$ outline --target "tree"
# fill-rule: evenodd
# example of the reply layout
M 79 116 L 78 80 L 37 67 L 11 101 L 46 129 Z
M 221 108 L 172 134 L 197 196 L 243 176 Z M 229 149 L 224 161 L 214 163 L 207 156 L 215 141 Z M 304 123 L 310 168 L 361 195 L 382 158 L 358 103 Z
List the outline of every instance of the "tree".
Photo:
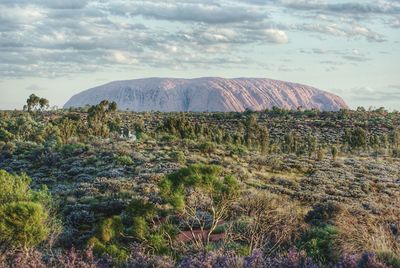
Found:
M 24 110 L 26 110 L 29 112 L 30 112 L 34 110 L 42 110 L 42 111 L 49 108 L 49 101 L 45 98 L 41 98 L 34 94 L 31 94 L 28 99 L 27 99 L 25 107 L 24 105 Z
M 34 202 L 13 202 L 2 205 L 0 208 L 0 242 L 4 243 L 9 245 L 26 251 L 30 248 L 35 246 L 42 242 L 47 238 L 49 231 L 45 223 L 47 220 L 48 216 L 42 205 Z
M 196 164 L 179 170 L 167 176 L 159 184 L 161 195 L 165 202 L 172 207 L 172 212 L 177 214 L 183 220 L 185 225 L 191 231 L 192 240 L 198 248 L 202 249 L 209 244 L 211 235 L 221 221 L 226 218 L 230 209 L 239 193 L 239 186 L 237 180 L 231 176 L 222 177 L 222 170 L 219 166 Z M 199 228 L 201 235 L 194 233 Z
M 77 127 L 73 120 L 68 119 L 70 118 L 65 118 L 62 122 L 62 123 L 58 125 L 58 127 L 60 131 L 60 136 L 63 143 L 67 143 L 69 139 L 75 135 Z
M 48 100 L 44 98 L 40 98 L 39 101 L 39 105 L 41 110 L 43 111 L 44 109 L 48 109 L 49 107 L 49 102 Z
M 359 127 L 358 127 L 352 131 L 350 137 L 349 144 L 352 149 L 356 149 L 365 148 L 367 145 L 367 132 L 363 129 Z
M 34 94 L 31 94 L 27 100 L 26 103 L 27 103 L 26 106 L 28 112 L 30 112 L 39 104 L 40 98 Z
M 88 113 L 88 117 L 87 117 L 90 130 L 96 136 L 107 137 L 110 131 L 108 124 L 110 123 L 109 117 L 110 113 L 111 113 L 117 110 L 117 105 L 115 102 L 111 102 L 111 103 L 107 100 L 102 100 L 98 105 L 94 105 L 89 108 Z
M 337 161 L 336 160 L 338 153 L 338 148 L 336 146 L 332 146 L 331 151 L 333 161 Z

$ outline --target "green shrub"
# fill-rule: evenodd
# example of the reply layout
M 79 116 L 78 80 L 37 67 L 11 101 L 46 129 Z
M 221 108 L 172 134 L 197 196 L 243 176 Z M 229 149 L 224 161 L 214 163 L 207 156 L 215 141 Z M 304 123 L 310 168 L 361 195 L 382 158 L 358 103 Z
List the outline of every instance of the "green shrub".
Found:
M 250 253 L 250 248 L 248 245 L 234 242 L 230 242 L 232 243 L 228 243 L 225 247 L 225 249 L 231 251 L 231 250 L 237 253 L 238 255 L 243 256 L 249 256 L 251 252 Z
M 5 129 L 1 128 L 0 129 L 0 141 L 7 142 L 9 142 L 13 140 L 14 139 L 14 135 Z
M 131 229 L 131 234 L 137 238 L 144 240 L 148 233 L 149 229 L 148 225 L 144 217 L 134 217 Z
M 154 251 L 157 254 L 165 254 L 169 251 L 169 247 L 167 242 L 163 235 L 158 233 L 153 234 L 149 235 L 148 240 L 147 240 L 149 245 Z
M 37 245 L 46 239 L 49 233 L 46 223 L 48 216 L 42 205 L 31 202 L 12 202 L 0 206 L 0 244 L 4 243 L 7 245 L 12 246 L 26 250 Z
M 215 144 L 211 142 L 206 142 L 199 144 L 197 147 L 201 152 L 205 153 L 210 154 L 214 152 L 215 152 L 216 148 Z
M 31 180 L 29 177 L 24 174 L 20 175 L 13 175 L 3 170 L 0 170 L 0 205 L 9 202 L 18 201 L 29 200 L 30 195 L 30 191 L 29 187 Z
M 379 252 L 377 255 L 379 261 L 383 262 L 384 263 L 390 267 L 399 268 L 400 268 L 400 256 L 397 255 L 391 252 Z
M 323 227 L 315 227 L 303 235 L 301 242 L 301 248 L 304 248 L 308 255 L 315 261 L 323 263 L 335 262 L 338 259 L 339 253 L 335 247 L 335 240 L 338 234 L 338 232 L 334 226 L 328 225 Z
M 134 164 L 134 163 L 131 157 L 126 155 L 121 155 L 123 156 L 117 156 L 116 159 L 117 162 L 122 165 L 129 166 Z
M 106 254 L 111 257 L 114 263 L 119 265 L 125 262 L 128 258 L 129 257 L 127 251 L 124 249 L 115 244 L 104 244 L 97 239 L 96 237 L 92 237 L 88 242 L 88 246 L 92 248 L 94 253 L 98 256 L 102 256 Z
M 163 136 L 162 136 L 160 140 L 163 142 L 172 142 L 177 140 L 178 138 L 176 136 L 172 135 L 165 135 Z
M 108 242 L 116 238 L 118 238 L 123 231 L 123 226 L 122 221 L 120 216 L 114 216 L 114 217 L 106 219 L 100 224 L 99 229 L 99 234 L 101 241 L 106 242 Z
M 181 164 L 183 164 L 187 161 L 186 160 L 184 153 L 181 151 L 175 151 L 170 153 L 170 157 L 175 161 Z
M 111 245 L 106 245 L 104 250 L 105 252 L 103 253 L 107 253 L 112 258 L 113 262 L 117 264 L 121 264 L 125 262 L 128 258 L 129 257 L 127 252 L 125 249 L 121 248 L 114 244 L 109 244 Z

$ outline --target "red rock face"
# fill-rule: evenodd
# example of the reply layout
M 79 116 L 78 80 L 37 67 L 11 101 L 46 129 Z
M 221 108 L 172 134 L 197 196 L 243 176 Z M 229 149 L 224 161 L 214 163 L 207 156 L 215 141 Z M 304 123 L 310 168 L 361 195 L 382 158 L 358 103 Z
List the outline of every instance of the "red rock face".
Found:
M 245 109 L 262 110 L 276 106 L 281 108 L 294 109 L 301 107 L 308 109 L 314 109 L 333 111 L 348 107 L 342 98 L 330 93 L 305 85 L 269 79 L 249 78 L 239 78 L 233 79 L 213 78 L 180 79 L 164 78 L 149 78 L 142 79 L 113 82 L 87 90 L 74 96 L 65 104 L 64 108 L 79 107 L 96 104 L 105 99 L 116 102 L 121 110 L 142 111 L 160 111 L 164 112 L 179 111 L 244 111 Z

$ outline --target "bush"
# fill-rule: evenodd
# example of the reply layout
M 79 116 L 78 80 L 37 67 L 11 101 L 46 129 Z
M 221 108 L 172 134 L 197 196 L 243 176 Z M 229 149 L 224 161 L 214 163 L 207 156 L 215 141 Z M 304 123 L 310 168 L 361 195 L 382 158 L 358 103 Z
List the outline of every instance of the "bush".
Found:
M 106 219 L 100 224 L 99 229 L 99 233 L 100 237 L 103 242 L 108 242 L 114 239 L 115 238 L 119 237 L 123 230 L 123 226 L 122 224 L 121 217 L 117 216 L 114 216 L 114 217 Z
M 167 242 L 163 235 L 158 233 L 153 234 L 149 235 L 148 239 L 147 243 L 148 241 L 149 246 L 153 249 L 156 254 L 164 254 L 168 253 L 169 249 L 168 243 Z
M 120 156 L 116 157 L 116 161 L 120 164 L 125 166 L 129 166 L 134 164 L 134 163 L 131 157 L 126 155 L 122 155 L 124 156 Z
M 301 243 L 301 248 L 304 248 L 309 256 L 315 261 L 323 263 L 335 262 L 338 259 L 339 253 L 335 247 L 335 240 L 338 234 L 338 232 L 334 226 L 327 225 L 323 227 L 314 227 L 303 236 Z
M 170 157 L 176 162 L 182 164 L 183 164 L 187 161 L 186 160 L 184 153 L 181 151 L 177 151 L 170 153 Z
M 197 147 L 201 152 L 205 153 L 210 154 L 214 152 L 215 152 L 216 148 L 215 144 L 211 142 L 206 142 L 199 144 Z
M 130 230 L 130 231 L 132 234 L 134 236 L 139 239 L 144 240 L 148 233 L 148 229 L 149 229 L 148 225 L 146 221 L 143 217 L 134 217 L 133 220 L 132 226 Z
M 327 201 L 329 202 L 324 202 L 318 203 L 314 205 L 311 211 L 309 211 L 305 217 L 306 222 L 317 226 L 327 224 L 332 224 L 332 222 L 337 215 L 343 210 L 343 208 L 339 203 L 331 201 Z
M 29 186 L 31 181 L 29 177 L 23 174 L 19 176 L 10 174 L 4 170 L 0 170 L 0 205 L 8 202 L 17 201 L 27 200 L 29 198 L 30 192 Z
M 46 223 L 48 216 L 41 204 L 30 202 L 13 202 L 0 206 L 0 241 L 6 244 L 27 250 L 28 248 L 36 246 L 47 238 L 49 231 L 46 225 Z
M 400 267 L 400 256 L 393 254 L 395 253 L 387 252 L 379 252 L 377 255 L 378 260 L 382 262 L 391 267 Z

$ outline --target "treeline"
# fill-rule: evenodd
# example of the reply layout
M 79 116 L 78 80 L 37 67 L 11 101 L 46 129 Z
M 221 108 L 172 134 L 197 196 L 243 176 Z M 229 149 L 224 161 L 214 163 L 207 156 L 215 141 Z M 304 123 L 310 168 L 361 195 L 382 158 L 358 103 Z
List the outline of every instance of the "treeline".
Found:
M 334 159 L 340 153 L 365 153 L 377 155 L 390 155 L 396 157 L 400 156 L 400 130 L 397 124 L 400 117 L 396 112 L 389 114 L 383 109 L 371 111 L 366 111 L 360 108 L 356 111 L 342 110 L 338 112 L 320 112 L 316 110 L 292 111 L 276 108 L 261 112 L 246 111 L 242 113 L 213 113 L 209 114 L 181 113 L 162 114 L 158 113 L 133 114 L 117 112 L 117 103 L 105 101 L 84 109 L 59 111 L 46 114 L 39 114 L 48 105 L 47 101 L 32 94 L 27 101 L 26 112 L 1 112 L 0 117 L 0 142 L 8 143 L 14 141 L 31 141 L 39 143 L 49 143 L 66 144 L 70 142 L 85 142 L 89 139 L 98 138 L 109 138 L 128 137 L 131 133 L 138 137 L 145 136 L 156 139 L 187 139 L 202 143 L 212 143 L 246 148 L 250 150 L 259 150 L 263 155 L 278 153 L 304 155 L 320 158 L 327 154 L 331 154 Z M 299 122 L 306 121 L 308 117 L 313 123 L 312 129 L 303 130 L 301 125 L 294 127 L 287 126 L 279 135 L 271 135 L 269 128 L 275 129 L 276 119 L 285 128 L 280 122 Z M 323 128 L 334 128 L 335 134 L 329 140 L 324 138 Z M 369 125 L 375 125 L 379 128 L 372 129 Z M 351 122 L 350 126 L 340 122 Z M 213 146 L 209 144 L 205 147 Z

